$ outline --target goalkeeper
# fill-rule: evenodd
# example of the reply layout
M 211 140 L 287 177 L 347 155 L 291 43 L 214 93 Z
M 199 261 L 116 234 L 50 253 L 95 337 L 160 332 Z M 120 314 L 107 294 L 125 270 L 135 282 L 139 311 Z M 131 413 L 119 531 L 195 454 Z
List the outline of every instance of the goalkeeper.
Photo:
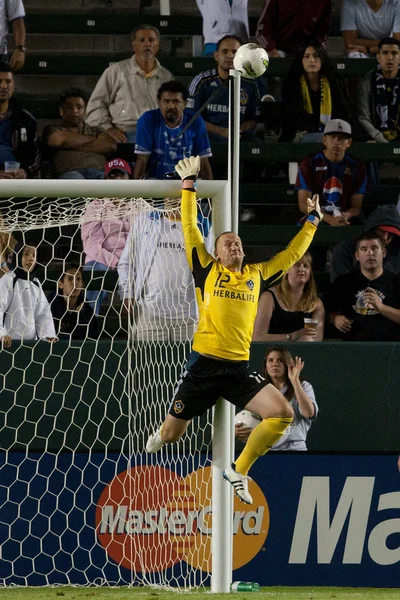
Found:
M 248 490 L 248 471 L 258 457 L 265 454 L 280 438 L 293 419 L 293 409 L 281 393 L 257 373 L 252 373 L 248 366 L 250 346 L 261 286 L 268 280 L 271 284 L 301 258 L 309 246 L 322 216 L 317 195 L 308 201 L 310 211 L 305 224 L 286 249 L 267 262 L 246 265 L 242 267 L 244 254 L 240 237 L 234 232 L 224 232 L 215 240 L 215 259 L 207 252 L 197 225 L 197 209 L 195 183 L 200 167 L 200 157 L 191 157 L 178 162 L 176 169 L 182 180 L 182 222 L 186 254 L 194 279 L 199 310 L 199 323 L 194 337 L 192 358 L 178 385 L 167 416 L 162 426 L 147 440 L 146 451 L 151 453 L 156 452 L 166 443 L 171 443 L 180 439 L 192 418 L 201 415 L 215 404 L 219 397 L 223 397 L 240 408 L 259 414 L 263 419 L 250 435 L 244 449 L 236 461 L 223 472 L 224 478 L 231 483 L 237 496 L 245 503 L 252 504 L 252 498 Z

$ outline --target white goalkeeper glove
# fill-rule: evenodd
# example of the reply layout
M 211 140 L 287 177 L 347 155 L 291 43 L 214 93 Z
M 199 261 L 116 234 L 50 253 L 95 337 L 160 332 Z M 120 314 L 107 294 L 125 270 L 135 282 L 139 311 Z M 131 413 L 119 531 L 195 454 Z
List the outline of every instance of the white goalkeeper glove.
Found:
M 191 157 L 180 160 L 175 167 L 176 171 L 182 180 L 189 179 L 196 180 L 200 170 L 200 156 L 191 156 Z
M 312 215 L 317 217 L 320 221 L 322 221 L 324 216 L 319 203 L 319 196 L 318 194 L 314 194 L 312 198 L 313 199 L 309 198 L 307 200 L 307 206 L 308 216 Z

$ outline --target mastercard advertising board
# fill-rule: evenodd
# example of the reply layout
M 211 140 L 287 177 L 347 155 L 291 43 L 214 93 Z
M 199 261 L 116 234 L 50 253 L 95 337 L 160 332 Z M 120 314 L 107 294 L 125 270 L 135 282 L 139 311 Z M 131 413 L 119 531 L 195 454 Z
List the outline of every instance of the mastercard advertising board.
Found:
M 105 487 L 99 499 L 96 511 L 96 530 L 99 541 L 111 558 L 128 569 L 132 568 L 136 571 L 165 570 L 184 560 L 192 567 L 206 571 L 211 569 L 212 510 L 211 506 L 212 490 L 211 467 L 202 468 L 184 477 L 179 476 L 172 470 L 156 466 L 140 466 L 119 474 Z M 243 505 L 236 497 L 234 505 L 233 524 L 233 569 L 240 568 L 252 560 L 264 546 L 269 527 L 269 508 L 263 492 L 255 482 L 250 482 L 250 488 L 254 501 L 252 506 Z
M 96 453 L 55 454 L 9 453 L 7 464 L 4 455 L 0 455 L 0 524 L 2 533 L 2 560 L 0 564 L 0 585 L 25 585 L 106 583 L 116 585 L 151 582 L 185 586 L 190 573 L 191 583 L 209 585 L 212 566 L 211 545 L 213 524 L 212 509 L 212 479 L 208 456 L 199 464 L 182 462 L 178 472 L 172 463 L 141 465 L 139 455 L 131 466 L 123 456 Z M 233 527 L 233 580 L 253 581 L 262 585 L 327 585 L 361 587 L 397 587 L 400 562 L 400 478 L 397 467 L 397 455 L 310 455 L 300 452 L 296 454 L 274 453 L 261 458 L 251 472 L 250 491 L 255 502 L 249 507 L 235 500 L 232 517 Z

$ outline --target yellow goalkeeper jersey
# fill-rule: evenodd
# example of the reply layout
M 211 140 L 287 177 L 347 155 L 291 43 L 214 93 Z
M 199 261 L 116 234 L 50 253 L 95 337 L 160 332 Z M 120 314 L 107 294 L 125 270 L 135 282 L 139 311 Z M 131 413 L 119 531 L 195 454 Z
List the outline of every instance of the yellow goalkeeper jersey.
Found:
M 182 190 L 182 223 L 186 255 L 195 281 L 196 297 L 199 309 L 199 321 L 197 330 L 194 336 L 193 349 L 201 354 L 214 356 L 225 360 L 240 361 L 249 359 L 250 347 L 260 292 L 265 281 L 275 281 L 305 254 L 313 238 L 316 228 L 311 222 L 306 222 L 287 248 L 268 261 L 244 266 L 240 272 L 234 272 L 225 267 L 207 252 L 200 232 L 197 226 L 197 208 L 195 191 Z

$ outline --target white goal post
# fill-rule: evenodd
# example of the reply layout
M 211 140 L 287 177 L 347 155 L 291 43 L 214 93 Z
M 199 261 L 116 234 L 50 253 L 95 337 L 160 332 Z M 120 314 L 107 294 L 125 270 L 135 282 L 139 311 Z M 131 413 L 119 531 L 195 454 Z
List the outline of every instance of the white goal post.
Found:
M 75 225 L 77 232 L 84 221 L 85 211 L 92 198 L 146 199 L 151 198 L 178 198 L 181 194 L 181 183 L 177 181 L 125 181 L 21 180 L 2 180 L 0 184 L 0 232 L 16 233 L 28 238 L 30 232 L 53 228 L 61 231 L 61 227 Z M 222 470 L 233 460 L 233 409 L 226 401 L 219 401 L 214 411 L 212 443 L 212 517 L 213 521 L 211 547 L 212 562 L 211 588 L 212 592 L 228 592 L 232 576 L 232 531 L 233 499 L 231 487 L 222 481 Z M 212 198 L 212 224 L 214 237 L 232 228 L 231 201 L 231 188 L 227 181 L 205 181 L 199 180 L 197 193 L 198 198 Z M 7 529 L 12 536 L 14 522 L 5 523 L 1 500 L 6 492 L 6 485 L 0 483 L 3 493 L 0 497 L 0 528 Z M 12 401 L 12 393 L 16 399 L 18 391 L 7 388 L 7 373 L 3 373 L 3 384 Z M 160 584 L 144 573 L 141 583 Z M 0 466 L 8 472 L 12 465 L 7 463 L 7 456 Z M 135 344 L 129 326 L 127 345 Z M 68 578 L 57 581 L 50 577 L 46 582 L 68 583 Z M 19 430 L 23 423 L 15 429 L 15 439 L 10 442 L 18 442 Z M 51 374 L 43 365 L 43 378 L 48 379 Z M 23 552 L 23 541 L 16 538 L 15 542 Z M 25 407 L 25 418 L 29 411 L 29 407 Z M 18 485 L 18 473 L 15 481 L 12 485 Z M 197 584 L 195 578 L 189 585 Z M 92 583 L 86 578 L 83 583 Z M 31 393 L 36 394 L 36 386 Z M 32 358 L 32 364 L 38 359 Z M 14 358 L 10 364 L 15 365 Z M 63 395 L 58 388 L 57 393 Z

